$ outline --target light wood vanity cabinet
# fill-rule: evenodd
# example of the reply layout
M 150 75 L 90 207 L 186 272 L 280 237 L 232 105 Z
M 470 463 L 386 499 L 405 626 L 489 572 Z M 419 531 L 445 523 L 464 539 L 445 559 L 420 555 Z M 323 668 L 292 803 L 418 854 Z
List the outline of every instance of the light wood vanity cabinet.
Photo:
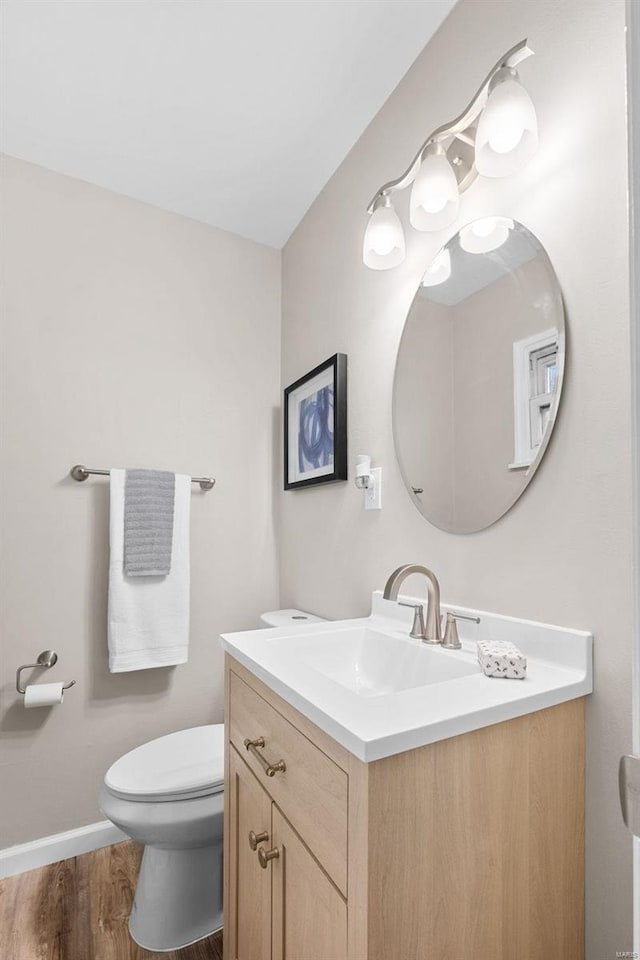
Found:
M 234 671 L 230 673 L 228 735 L 232 743 L 284 814 L 298 831 L 344 895 L 347 889 L 347 843 L 348 777 L 346 772 L 293 723 L 289 720 Z M 272 761 L 285 758 L 286 772 L 267 777 L 258 754 L 268 757 Z M 244 740 L 264 737 L 265 749 L 250 752 L 245 749 Z
M 231 748 L 229 760 L 229 777 L 225 784 L 225 790 L 229 797 L 228 816 L 224 827 L 231 835 L 230 856 L 225 866 L 230 872 L 230 885 L 234 892 L 233 914 L 235 918 L 233 939 L 225 929 L 225 947 L 233 941 L 233 950 L 226 955 L 235 958 L 271 957 L 271 877 L 268 870 L 264 870 L 259 867 L 256 854 L 249 846 L 248 839 L 250 831 L 271 833 L 271 801 L 268 795 L 261 787 L 242 759 Z
M 230 656 L 226 660 L 225 908 L 224 960 L 561 960 L 583 960 L 584 824 L 584 704 L 580 699 L 365 765 L 279 697 Z M 244 740 L 264 739 L 264 747 L 247 751 Z M 265 767 L 283 760 L 285 768 L 268 776 Z M 269 835 L 251 849 L 249 832 Z M 260 865 L 259 851 L 278 854 Z
M 228 906 L 230 921 L 225 928 L 225 955 L 236 960 L 279 960 L 296 957 L 312 960 L 339 960 L 347 957 L 346 901 L 263 788 L 235 749 L 231 746 L 229 762 L 229 882 L 233 904 Z M 277 850 L 279 855 L 261 867 L 258 855 L 260 848 L 266 853 Z M 255 851 L 249 841 L 251 832 L 264 838 Z
M 279 852 L 278 859 L 272 861 L 273 878 L 272 895 L 272 960 L 291 960 L 296 957 L 312 960 L 340 960 L 347 957 L 347 905 L 345 900 L 274 803 L 272 810 L 273 845 Z

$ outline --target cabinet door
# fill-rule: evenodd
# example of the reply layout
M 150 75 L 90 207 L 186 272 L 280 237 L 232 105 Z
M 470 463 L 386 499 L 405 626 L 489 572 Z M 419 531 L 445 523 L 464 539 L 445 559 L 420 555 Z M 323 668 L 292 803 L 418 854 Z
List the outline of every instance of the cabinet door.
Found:
M 278 858 L 270 861 L 273 877 L 273 945 L 272 960 L 347 960 L 347 913 L 346 902 L 275 804 L 272 811 L 273 823 L 273 846 L 278 852 Z
M 271 960 L 271 871 L 260 867 L 257 852 L 252 849 L 249 840 L 250 830 L 259 835 L 265 832 L 268 836 L 261 845 L 269 847 L 271 839 L 271 800 L 242 760 L 230 746 L 229 807 L 229 916 L 225 918 L 225 957 L 231 960 Z

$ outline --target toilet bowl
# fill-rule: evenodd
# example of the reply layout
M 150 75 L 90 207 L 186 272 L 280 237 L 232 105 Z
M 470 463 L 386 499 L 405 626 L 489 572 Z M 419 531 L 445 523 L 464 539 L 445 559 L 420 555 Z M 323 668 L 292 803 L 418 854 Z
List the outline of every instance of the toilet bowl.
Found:
M 128 836 L 145 845 L 129 927 L 133 939 L 144 948 L 157 951 L 176 950 L 209 935 L 222 927 L 222 847 L 223 833 L 224 729 L 222 723 L 183 730 L 146 743 L 124 755 L 109 768 L 99 793 L 99 805 L 105 815 Z
M 224 728 L 221 723 L 178 731 L 143 744 L 121 757 L 107 771 L 99 795 L 99 805 L 105 816 L 130 837 L 145 846 L 129 926 L 131 936 L 141 947 L 158 952 L 177 950 L 209 935 L 222 928 L 222 864 L 224 764 Z M 322 620 L 299 609 L 269 611 L 260 618 L 260 627 L 290 626 Z

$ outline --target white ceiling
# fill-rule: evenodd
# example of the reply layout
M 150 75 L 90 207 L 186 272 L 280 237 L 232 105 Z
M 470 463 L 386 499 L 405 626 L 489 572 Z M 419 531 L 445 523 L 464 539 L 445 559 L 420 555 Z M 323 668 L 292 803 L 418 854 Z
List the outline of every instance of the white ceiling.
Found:
M 277 247 L 282 247 L 302 216 L 452 7 L 456 0 L 0 0 L 2 19 L 2 148 L 4 152 Z

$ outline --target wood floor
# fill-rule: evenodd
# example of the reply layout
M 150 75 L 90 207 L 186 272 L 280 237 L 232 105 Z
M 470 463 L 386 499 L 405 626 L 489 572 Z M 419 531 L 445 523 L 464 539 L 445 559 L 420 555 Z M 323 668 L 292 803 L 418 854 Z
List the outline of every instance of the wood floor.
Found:
M 125 842 L 0 881 L 0 955 L 3 960 L 222 960 L 222 935 L 218 934 L 177 952 L 161 953 L 144 950 L 130 938 L 127 923 L 143 848 L 132 842 Z

